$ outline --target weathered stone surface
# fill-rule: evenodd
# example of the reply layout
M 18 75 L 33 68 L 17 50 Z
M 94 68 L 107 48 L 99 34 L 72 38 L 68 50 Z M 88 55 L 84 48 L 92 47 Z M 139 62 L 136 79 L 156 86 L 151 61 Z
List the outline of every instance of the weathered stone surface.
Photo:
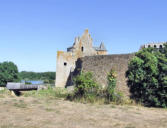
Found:
M 127 71 L 128 67 L 128 63 L 130 59 L 135 55 L 133 54 L 129 54 L 111 55 L 107 55 L 107 52 L 105 47 L 103 43 L 100 44 L 100 47 L 93 47 L 93 41 L 90 35 L 86 29 L 84 33 L 81 37 L 76 37 L 74 43 L 72 47 L 67 48 L 67 52 L 59 51 L 57 53 L 57 60 L 56 81 L 56 87 L 63 87 L 71 85 L 73 85 L 72 80 L 74 76 L 80 73 L 80 71 L 89 71 L 93 73 L 94 77 L 97 82 L 98 83 L 104 87 L 107 85 L 107 75 L 111 69 L 114 69 L 117 73 L 117 89 L 123 92 L 124 94 L 129 95 L 129 90 L 127 86 L 127 80 L 125 76 L 125 72 Z M 152 47 L 157 48 L 162 48 L 164 43 L 167 43 L 165 42 L 163 43 L 152 43 L 146 44 L 141 46 L 141 49 L 144 48 Z
M 125 74 L 128 68 L 128 63 L 130 59 L 135 55 L 133 54 L 122 54 L 118 55 L 108 55 L 94 56 L 90 56 L 84 57 L 78 60 L 78 67 L 76 68 L 80 68 L 80 72 L 81 70 L 87 72 L 89 71 L 92 72 L 94 77 L 98 84 L 102 85 L 104 88 L 107 84 L 107 76 L 111 69 L 114 69 L 116 71 L 117 75 L 117 89 L 124 93 L 125 95 L 129 95 L 129 90 L 127 84 L 127 80 L 125 76 Z
M 99 46 L 101 47 L 93 47 L 93 41 L 89 33 L 88 34 L 88 30 L 85 30 L 84 34 L 80 37 L 76 37 L 75 40 L 75 41 L 72 47 L 67 48 L 67 52 L 59 51 L 57 53 L 57 59 L 56 76 L 56 87 L 64 87 L 72 84 L 72 74 L 75 69 L 76 65 L 76 63 L 77 59 L 86 56 L 104 55 L 108 54 L 103 43 Z
M 148 47 L 157 48 L 163 48 L 165 43 L 167 43 L 167 42 L 161 42 L 159 43 L 151 43 L 145 44 L 140 47 L 140 49 L 145 48 L 150 48 Z

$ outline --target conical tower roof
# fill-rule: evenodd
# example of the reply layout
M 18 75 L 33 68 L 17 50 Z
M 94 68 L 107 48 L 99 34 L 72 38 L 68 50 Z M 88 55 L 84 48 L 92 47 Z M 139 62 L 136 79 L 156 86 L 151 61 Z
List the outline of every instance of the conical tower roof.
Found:
M 106 49 L 103 42 L 101 42 L 100 46 L 100 50 L 105 50 L 106 52 Z

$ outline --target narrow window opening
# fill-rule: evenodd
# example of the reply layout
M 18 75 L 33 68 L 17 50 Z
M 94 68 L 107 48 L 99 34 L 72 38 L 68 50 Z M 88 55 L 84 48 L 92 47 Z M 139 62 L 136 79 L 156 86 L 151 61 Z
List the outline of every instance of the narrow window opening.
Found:
M 148 47 L 151 47 L 149 44 Z
M 64 62 L 64 66 L 67 66 L 67 64 L 68 63 Z
M 160 45 L 160 48 L 162 48 L 162 45 Z
M 156 45 L 154 45 L 154 48 L 156 48 Z
M 84 47 L 82 47 L 81 49 L 82 53 L 84 51 Z

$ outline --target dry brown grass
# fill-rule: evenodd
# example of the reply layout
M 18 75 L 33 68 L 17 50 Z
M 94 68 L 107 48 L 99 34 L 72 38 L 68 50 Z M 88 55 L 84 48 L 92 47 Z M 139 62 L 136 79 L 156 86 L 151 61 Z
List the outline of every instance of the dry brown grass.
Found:
M 41 99 L 33 97 L 8 97 L 4 98 L 0 98 L 0 128 L 161 128 L 167 128 L 167 109 L 147 108 L 139 106 L 127 106 L 129 105 L 119 106 L 110 104 L 110 105 L 85 104 L 66 101 L 62 99 L 46 99 L 48 98 Z

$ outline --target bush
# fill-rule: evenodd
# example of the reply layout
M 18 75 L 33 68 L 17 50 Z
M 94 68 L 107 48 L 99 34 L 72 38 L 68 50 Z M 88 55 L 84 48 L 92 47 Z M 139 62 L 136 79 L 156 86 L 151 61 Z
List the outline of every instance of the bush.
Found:
M 109 72 L 107 79 L 108 77 L 108 85 L 106 90 L 108 99 L 111 100 L 113 99 L 113 96 L 115 92 L 116 82 L 116 74 L 113 69 L 112 71 L 111 69 L 110 74 Z
M 112 69 L 109 73 L 107 79 L 108 77 L 108 85 L 106 89 L 106 93 L 105 91 L 106 95 L 106 99 L 108 100 L 108 103 L 113 102 L 117 104 L 119 104 L 123 102 L 123 97 L 122 99 L 123 95 L 121 92 L 116 91 L 115 87 L 116 89 L 116 72 L 113 70 Z
M 75 84 L 75 88 L 74 93 L 69 94 L 67 97 L 67 99 L 76 101 L 94 103 L 96 102 L 101 103 L 108 103 L 113 102 L 118 103 L 116 104 L 122 103 L 122 94 L 115 91 L 116 83 L 116 72 L 115 74 L 114 70 L 110 70 L 112 71 L 108 74 L 108 84 L 107 88 L 102 88 L 93 80 L 93 76 L 91 72 L 83 73 L 85 72 L 83 72 L 74 79 Z
M 147 106 L 163 107 L 167 107 L 167 51 L 166 53 L 167 45 L 165 45 L 163 49 L 158 50 L 153 48 L 145 48 L 136 53 L 134 58 L 130 61 L 126 75 L 128 79 L 128 86 L 130 87 L 131 97 L 132 98 L 136 100 L 138 102 L 140 102 Z
M 97 91 L 99 87 L 95 81 L 93 80 L 93 76 L 91 72 L 87 72 L 87 73 L 82 72 L 82 73 L 75 78 L 74 77 L 74 82 L 76 87 L 75 88 L 75 93 L 77 96 L 81 96 L 81 97 L 87 94 L 92 93 Z
M 93 76 L 91 72 L 80 72 L 82 73 L 74 78 L 75 88 L 73 93 L 69 94 L 68 93 L 67 99 L 73 101 L 88 102 L 94 103 L 97 99 L 98 89 L 99 91 L 99 85 L 94 81 Z

